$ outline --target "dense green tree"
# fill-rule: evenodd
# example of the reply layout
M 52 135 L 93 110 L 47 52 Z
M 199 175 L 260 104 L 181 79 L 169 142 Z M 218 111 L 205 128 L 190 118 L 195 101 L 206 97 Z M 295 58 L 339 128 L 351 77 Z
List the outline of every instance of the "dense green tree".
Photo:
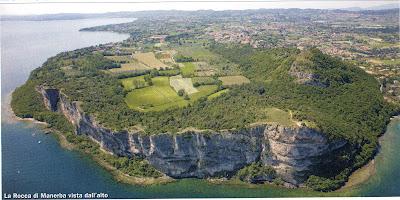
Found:
M 186 92 L 182 89 L 181 88 L 178 92 L 179 97 L 180 96 L 183 96 L 185 93 Z

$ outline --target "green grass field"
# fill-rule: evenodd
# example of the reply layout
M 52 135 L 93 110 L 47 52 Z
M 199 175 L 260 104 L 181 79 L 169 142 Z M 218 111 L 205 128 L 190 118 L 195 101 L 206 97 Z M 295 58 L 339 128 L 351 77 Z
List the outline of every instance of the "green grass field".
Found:
M 250 83 L 250 80 L 243 76 L 222 76 L 224 77 L 220 77 L 217 79 L 221 80 L 223 85 L 226 86 L 239 85 L 247 83 Z
M 184 90 L 186 94 L 193 94 L 198 92 L 198 91 L 193 85 L 191 78 L 182 78 L 181 74 L 176 76 L 169 77 L 170 85 L 177 93 L 180 90 Z
M 134 89 L 133 91 L 129 92 L 125 98 L 125 102 L 126 102 L 129 108 L 137 110 L 142 112 L 155 111 L 161 111 L 170 108 L 183 107 L 198 100 L 198 99 L 202 97 L 206 97 L 213 94 L 217 90 L 218 86 L 216 85 L 205 85 L 197 87 L 198 92 L 189 95 L 190 100 L 184 100 L 184 98 L 178 95 L 176 91 L 171 87 L 169 81 L 169 77 L 162 76 L 158 77 L 152 78 L 153 86 L 147 86 L 143 88 L 135 89 L 134 80 L 146 83 L 144 82 L 143 76 L 137 76 L 139 77 L 128 78 L 122 80 L 122 84 L 126 90 Z
M 125 90 L 129 91 L 134 89 L 141 88 L 148 86 L 144 79 L 144 75 L 142 76 L 132 77 L 130 78 L 122 79 L 121 82 Z
M 229 89 L 224 89 L 222 90 L 217 92 L 213 94 L 211 94 L 210 97 L 209 95 L 207 99 L 210 100 L 214 99 L 225 93 L 229 92 Z
M 184 62 L 184 66 L 180 68 L 181 73 L 183 77 L 192 77 L 194 75 L 195 71 L 195 65 L 193 63 L 189 62 L 185 63 Z
M 216 84 L 217 80 L 211 77 L 193 77 L 192 80 L 193 84 L 197 83 L 201 85 L 209 85 Z
M 217 85 L 204 85 L 196 88 L 199 91 L 196 93 L 194 93 L 189 96 L 190 97 L 190 101 L 193 102 L 197 101 L 199 98 L 208 96 L 214 94 L 218 87 Z
M 162 68 L 167 68 L 168 66 L 160 61 L 160 60 L 156 58 L 154 53 L 153 52 L 149 52 L 147 53 L 138 53 L 134 54 L 134 58 L 145 65 L 151 68 L 159 69 Z
M 174 107 L 181 107 L 185 106 L 189 103 L 182 98 L 183 97 L 178 96 L 176 92 L 170 87 L 169 82 L 169 77 L 156 77 L 152 79 L 153 85 L 145 88 L 137 89 L 127 94 L 125 101 L 130 108 L 145 112 L 148 111 L 159 111 Z
M 114 73 L 121 73 L 134 71 L 139 70 L 147 70 L 151 69 L 143 64 L 136 61 L 130 61 L 132 62 L 128 63 L 121 64 L 121 68 L 115 68 L 107 70 L 108 71 Z
M 210 51 L 202 47 L 198 46 L 179 46 L 181 47 L 177 47 L 177 51 L 181 54 L 185 56 L 191 57 L 202 61 L 207 61 L 213 59 L 217 59 L 218 56 L 214 54 Z
M 235 64 L 222 57 L 222 56 L 209 50 L 205 48 L 200 45 L 185 45 L 181 46 L 176 46 L 174 47 L 180 55 L 188 57 L 192 57 L 196 62 L 192 63 L 196 66 L 196 73 L 195 71 L 196 76 L 212 76 L 216 74 L 231 75 L 235 75 L 240 73 L 237 64 Z
M 265 109 L 267 117 L 266 121 L 269 122 L 273 122 L 278 123 L 285 126 L 292 126 L 296 124 L 292 119 L 291 115 L 290 113 L 277 108 L 271 107 L 272 108 L 267 108 Z
M 122 63 L 120 68 L 115 68 L 107 70 L 108 72 L 115 73 L 120 73 L 133 71 L 138 70 L 145 70 L 152 69 L 145 65 L 135 60 L 130 56 L 104 56 L 107 58 L 116 62 L 124 62 L 126 63 Z

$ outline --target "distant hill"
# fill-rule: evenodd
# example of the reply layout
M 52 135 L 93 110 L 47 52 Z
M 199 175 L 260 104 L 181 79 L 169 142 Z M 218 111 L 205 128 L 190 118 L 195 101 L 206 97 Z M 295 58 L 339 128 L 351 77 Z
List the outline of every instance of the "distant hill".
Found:
M 132 18 L 149 17 L 172 16 L 181 16 L 200 15 L 207 16 L 214 15 L 212 16 L 227 15 L 235 15 L 237 12 L 233 10 L 216 11 L 210 10 L 185 11 L 179 10 L 151 10 L 149 11 L 127 11 L 119 12 L 97 13 L 88 14 L 82 13 L 63 13 L 55 14 L 33 15 L 0 15 L 0 21 L 39 21 L 62 20 L 87 19 L 92 18 Z M 379 6 L 365 8 L 355 7 L 343 8 L 338 10 L 351 11 L 381 10 L 400 8 L 398 4 L 387 4 Z M 287 10 L 291 10 L 295 12 L 299 12 L 301 10 L 311 10 L 307 9 L 289 8 L 291 9 L 267 9 L 245 10 L 240 11 L 243 15 L 244 13 L 267 12 L 277 12 Z
M 380 10 L 393 9 L 397 8 L 398 9 L 400 8 L 399 4 L 394 3 L 392 4 L 386 4 L 378 6 L 369 7 L 365 8 L 355 7 L 342 8 L 341 10 L 353 11 L 357 11 L 372 10 Z
M 110 13 L 99 13 L 93 14 L 71 13 L 50 14 L 40 15 L 6 15 L 0 16 L 0 20 L 3 21 L 40 21 L 61 20 L 70 20 L 79 19 L 100 18 L 128 18 L 132 17 L 133 12 L 114 12 Z

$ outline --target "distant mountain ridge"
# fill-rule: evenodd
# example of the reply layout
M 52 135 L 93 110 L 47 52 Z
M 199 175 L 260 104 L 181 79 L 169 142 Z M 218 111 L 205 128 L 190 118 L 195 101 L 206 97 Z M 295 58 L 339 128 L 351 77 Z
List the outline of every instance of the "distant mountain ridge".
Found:
M 397 9 L 395 8 L 399 9 L 400 7 L 400 5 L 395 3 L 391 4 L 386 4 L 378 6 L 369 7 L 365 8 L 355 7 L 342 8 L 341 10 L 353 11 L 357 11 L 374 10 L 380 10 Z
M 33 15 L 20 15 L 22 16 L 14 15 L 6 15 L 0 16 L 0 20 L 3 21 L 40 21 L 61 20 L 70 20 L 79 19 L 100 18 L 129 18 L 132 13 L 133 12 L 115 12 L 111 13 L 97 13 L 93 14 L 73 13 L 63 13 L 55 14 Z
M 232 12 L 233 10 L 216 11 L 210 10 L 185 11 L 181 10 L 151 10 L 149 11 L 125 11 L 117 12 L 97 13 L 93 13 L 89 14 L 85 13 L 62 13 L 54 14 L 32 15 L 0 15 L 0 21 L 40 21 L 63 20 L 85 19 L 96 18 L 134 18 L 146 16 L 161 15 L 169 15 L 174 16 L 178 15 L 187 14 L 201 13 L 206 15 L 211 13 L 220 12 Z M 365 8 L 355 7 L 336 9 L 337 10 L 351 11 L 358 12 L 356 11 L 379 10 L 388 10 L 399 9 L 399 4 L 387 4 L 383 5 Z M 257 11 L 274 10 L 311 10 L 309 9 L 290 8 L 288 9 L 279 8 L 277 9 L 256 9 Z M 316 9 L 319 10 L 333 10 L 331 9 Z M 248 10 L 243 10 L 243 12 L 250 11 Z

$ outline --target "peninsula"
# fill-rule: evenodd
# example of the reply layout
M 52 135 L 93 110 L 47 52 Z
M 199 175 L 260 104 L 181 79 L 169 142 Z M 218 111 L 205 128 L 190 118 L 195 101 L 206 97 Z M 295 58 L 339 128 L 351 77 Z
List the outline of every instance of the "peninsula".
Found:
M 268 182 L 289 187 L 306 187 L 319 191 L 333 191 L 343 186 L 352 172 L 363 166 L 374 157 L 378 149 L 378 138 L 383 132 L 392 115 L 399 112 L 400 108 L 396 95 L 388 95 L 389 89 L 398 83 L 392 74 L 387 74 L 387 78 L 381 80 L 357 65 L 365 58 L 349 59 L 331 52 L 335 46 L 325 41 L 324 45 L 307 43 L 300 35 L 308 35 L 299 27 L 314 27 L 306 30 L 314 33 L 343 30 L 333 26 L 327 29 L 321 22 L 315 20 L 317 16 L 327 19 L 340 14 L 346 16 L 363 15 L 366 21 L 373 18 L 387 22 L 387 26 L 379 29 L 382 39 L 374 42 L 389 45 L 381 54 L 390 55 L 400 47 L 391 45 L 396 24 L 389 21 L 398 11 L 392 10 L 385 15 L 360 11 L 347 11 L 289 10 L 210 11 L 183 12 L 179 11 L 164 11 L 155 17 L 151 14 L 130 23 L 86 28 L 81 31 L 112 31 L 129 33 L 132 37 L 120 42 L 99 45 L 62 53 L 50 58 L 40 67 L 34 70 L 25 84 L 15 90 L 12 96 L 11 106 L 17 116 L 23 118 L 33 118 L 47 123 L 49 127 L 59 132 L 63 139 L 113 169 L 122 176 L 148 183 L 185 178 L 216 178 L 233 179 L 256 184 Z M 353 37 L 362 37 L 365 30 L 372 37 L 369 27 L 351 30 L 342 29 L 354 33 Z M 308 26 L 289 27 L 292 21 Z

